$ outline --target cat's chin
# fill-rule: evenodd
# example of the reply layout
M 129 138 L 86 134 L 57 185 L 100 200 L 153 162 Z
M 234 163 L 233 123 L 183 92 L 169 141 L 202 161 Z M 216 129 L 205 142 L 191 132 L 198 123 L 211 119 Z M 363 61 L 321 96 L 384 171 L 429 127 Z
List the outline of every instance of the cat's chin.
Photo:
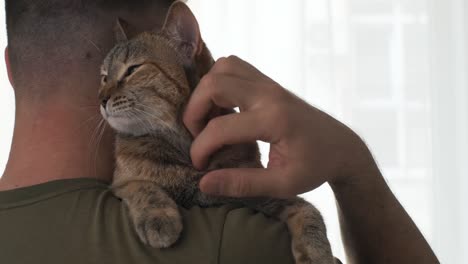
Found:
M 118 133 L 134 136 L 136 137 L 145 135 L 149 133 L 150 132 L 144 129 L 136 122 L 130 118 L 126 117 L 116 117 L 108 116 L 106 119 L 109 125 Z

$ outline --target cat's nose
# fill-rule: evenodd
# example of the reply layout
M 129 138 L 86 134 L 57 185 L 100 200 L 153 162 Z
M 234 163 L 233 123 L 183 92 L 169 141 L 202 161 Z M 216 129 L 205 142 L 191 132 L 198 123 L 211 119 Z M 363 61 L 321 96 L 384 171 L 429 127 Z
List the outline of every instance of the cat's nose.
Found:
M 106 97 L 101 100 L 101 104 L 103 108 L 106 108 L 107 102 L 109 101 L 110 97 Z

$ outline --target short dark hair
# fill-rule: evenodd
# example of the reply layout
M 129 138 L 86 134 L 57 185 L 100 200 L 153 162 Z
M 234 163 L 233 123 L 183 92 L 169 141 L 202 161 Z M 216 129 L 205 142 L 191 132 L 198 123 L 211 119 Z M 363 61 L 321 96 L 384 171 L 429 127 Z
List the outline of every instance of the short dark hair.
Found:
M 67 65 L 91 58 L 90 49 L 98 49 L 102 44 L 98 40 L 102 34 L 112 35 L 110 29 L 117 16 L 123 16 L 120 14 L 138 14 L 155 6 L 161 9 L 167 9 L 174 0 L 6 0 L 6 15 L 9 52 L 12 72 L 15 85 L 22 86 L 25 80 L 30 81 L 34 76 L 25 76 L 32 70 L 36 75 L 51 74 L 58 70 L 56 65 Z M 89 45 L 89 50 L 84 49 L 85 45 Z

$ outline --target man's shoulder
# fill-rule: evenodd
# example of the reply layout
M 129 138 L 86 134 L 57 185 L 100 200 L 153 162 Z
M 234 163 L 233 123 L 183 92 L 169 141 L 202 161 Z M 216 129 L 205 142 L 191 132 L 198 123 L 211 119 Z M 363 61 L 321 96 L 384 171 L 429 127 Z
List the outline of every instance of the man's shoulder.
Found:
M 224 214 L 223 224 L 219 243 L 219 263 L 224 264 L 237 263 L 241 263 L 245 264 L 250 263 L 294 263 L 291 248 L 291 242 L 289 233 L 285 224 L 251 209 L 242 207 L 241 208 L 228 205 L 218 208 L 214 208 L 200 209 L 192 208 L 193 212 L 197 214 L 206 214 L 210 215 L 219 214 Z
M 271 264 L 280 263 L 285 264 L 294 262 L 292 254 L 290 236 L 286 224 L 252 209 L 228 204 L 223 206 L 206 208 L 195 206 L 189 209 L 181 209 L 183 220 L 183 231 L 177 243 L 170 248 L 163 251 L 148 249 L 160 257 L 165 254 L 168 259 L 177 260 L 179 255 L 194 256 L 204 255 L 205 263 L 233 264 L 244 263 L 260 264 L 265 263 Z M 195 261 L 191 263 L 199 263 Z
M 19 258 L 22 263 L 32 263 L 41 258 L 50 263 L 63 263 L 63 258 L 72 259 L 67 263 L 87 263 L 83 256 L 98 263 L 132 263 L 136 261 L 140 263 L 217 263 L 225 264 L 232 263 L 293 263 L 289 235 L 286 227 L 283 223 L 247 208 L 240 208 L 229 205 L 215 208 L 204 208 L 196 207 L 182 210 L 184 229 L 177 243 L 168 249 L 154 249 L 141 243 L 130 220 L 125 204 L 113 194 L 106 184 L 86 180 L 57 182 L 0 194 L 0 209 L 2 216 L 0 220 L 0 231 L 9 239 L 0 240 L 0 248 L 9 252 L 0 256 L 0 262 L 15 263 L 10 261 Z M 19 248 L 34 248 L 29 255 L 21 255 Z

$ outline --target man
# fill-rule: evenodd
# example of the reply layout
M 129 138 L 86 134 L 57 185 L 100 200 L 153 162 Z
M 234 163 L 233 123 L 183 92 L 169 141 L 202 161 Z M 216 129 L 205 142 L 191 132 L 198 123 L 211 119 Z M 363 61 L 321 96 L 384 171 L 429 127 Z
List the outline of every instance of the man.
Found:
M 113 44 L 111 29 L 116 17 L 122 17 L 143 30 L 161 26 L 170 1 L 99 0 L 95 1 L 49 0 L 6 0 L 9 44 L 6 55 L 11 81 L 15 89 L 17 109 L 14 137 L 10 157 L 0 186 L 0 263 L 293 263 L 287 231 L 283 225 L 247 209 L 227 207 L 208 209 L 195 208 L 184 211 L 184 232 L 178 243 L 170 249 L 156 250 L 142 245 L 131 227 L 122 204 L 107 188 L 113 171 L 112 134 L 108 131 L 102 138 L 95 133 L 97 109 L 96 91 L 99 84 L 97 73 L 103 57 Z M 212 153 L 222 145 L 258 139 L 271 143 L 270 162 L 266 170 L 248 169 L 214 171 L 205 176 L 201 184 L 202 190 L 209 193 L 237 196 L 255 196 L 262 195 L 286 197 L 310 190 L 326 182 L 331 185 L 336 195 L 349 263 L 437 263 L 436 258 L 418 230 L 387 187 L 363 141 L 350 130 L 324 113 L 308 105 L 238 58 L 230 57 L 218 61 L 210 73 L 204 77 L 187 107 L 184 121 L 195 138 L 191 153 L 195 167 L 202 168 Z M 207 125 L 204 118 L 213 108 L 239 106 L 243 113 L 214 118 Z

